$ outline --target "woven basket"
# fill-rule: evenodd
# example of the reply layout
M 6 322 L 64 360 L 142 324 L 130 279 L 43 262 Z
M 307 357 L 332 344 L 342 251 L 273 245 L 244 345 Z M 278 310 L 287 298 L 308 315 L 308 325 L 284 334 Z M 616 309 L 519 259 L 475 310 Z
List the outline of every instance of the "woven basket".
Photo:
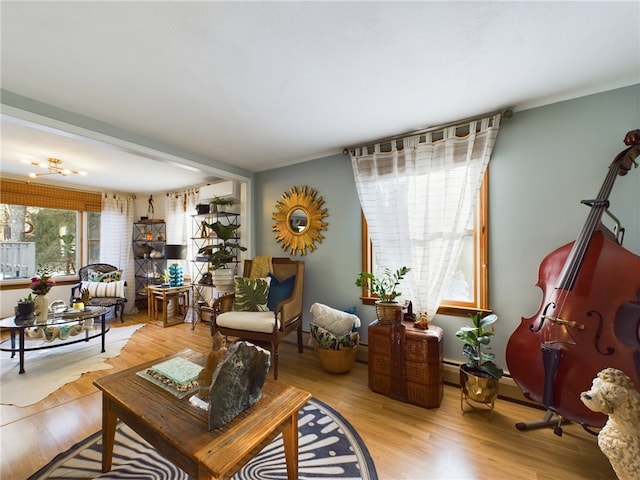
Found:
M 399 303 L 383 303 L 379 301 L 375 303 L 376 311 L 376 316 L 380 324 L 387 324 L 400 323 L 402 318 L 403 305 Z
M 351 369 L 356 359 L 358 350 L 358 344 L 351 348 L 343 348 L 339 350 L 320 349 L 314 341 L 314 349 L 319 359 L 324 370 L 330 373 L 346 373 Z

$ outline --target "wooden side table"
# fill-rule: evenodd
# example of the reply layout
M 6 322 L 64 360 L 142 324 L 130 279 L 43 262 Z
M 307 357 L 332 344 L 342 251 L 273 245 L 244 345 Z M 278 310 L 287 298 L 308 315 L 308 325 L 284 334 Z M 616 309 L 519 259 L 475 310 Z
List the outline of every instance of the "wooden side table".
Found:
M 184 322 L 184 316 L 190 307 L 190 303 L 192 287 L 191 285 L 185 285 L 177 287 L 170 287 L 158 285 L 148 285 L 148 317 L 149 321 L 156 322 L 158 321 L 159 306 L 161 306 L 162 314 L 162 326 L 165 327 Z M 183 312 L 181 316 L 174 315 L 170 317 L 168 315 L 168 308 L 171 301 L 176 309 Z
M 439 407 L 443 396 L 444 375 L 443 366 L 443 332 L 440 327 L 432 325 L 426 330 L 421 330 L 414 327 L 413 323 L 408 321 L 392 324 L 381 324 L 375 320 L 368 328 L 369 350 L 368 368 L 370 389 L 400 401 L 406 402 L 429 408 Z

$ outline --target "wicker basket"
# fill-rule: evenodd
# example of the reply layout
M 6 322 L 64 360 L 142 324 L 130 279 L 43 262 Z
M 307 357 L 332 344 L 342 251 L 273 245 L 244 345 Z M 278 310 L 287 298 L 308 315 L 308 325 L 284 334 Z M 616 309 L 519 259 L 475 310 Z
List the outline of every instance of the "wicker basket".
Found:
M 400 323 L 402 318 L 403 305 L 399 303 L 383 303 L 379 301 L 375 303 L 376 311 L 376 316 L 380 324 L 387 324 Z
M 317 344 L 314 341 L 314 349 L 319 359 L 324 370 L 330 373 L 345 373 L 350 371 L 356 359 L 358 350 L 358 344 L 351 348 L 344 348 L 337 350 L 324 349 L 318 348 Z

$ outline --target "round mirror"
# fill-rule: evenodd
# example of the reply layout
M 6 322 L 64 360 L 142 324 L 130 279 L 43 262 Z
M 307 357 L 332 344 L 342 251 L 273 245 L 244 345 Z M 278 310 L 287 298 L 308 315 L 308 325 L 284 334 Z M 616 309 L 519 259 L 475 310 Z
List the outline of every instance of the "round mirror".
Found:
M 276 203 L 276 210 L 271 217 L 276 221 L 272 231 L 276 232 L 275 240 L 282 243 L 282 248 L 289 251 L 294 256 L 298 251 L 300 255 L 305 255 L 307 247 L 312 252 L 316 247 L 315 242 L 321 243 L 323 236 L 319 231 L 326 230 L 327 225 L 322 219 L 327 216 L 327 210 L 320 208 L 325 201 L 320 197 L 316 198 L 316 191 L 305 186 L 292 187 L 289 192 L 283 193 L 281 200 Z
M 289 220 L 288 222 L 291 229 L 292 233 L 296 234 L 301 234 L 306 230 L 307 226 L 307 213 L 302 209 L 298 208 L 291 211 L 289 215 Z

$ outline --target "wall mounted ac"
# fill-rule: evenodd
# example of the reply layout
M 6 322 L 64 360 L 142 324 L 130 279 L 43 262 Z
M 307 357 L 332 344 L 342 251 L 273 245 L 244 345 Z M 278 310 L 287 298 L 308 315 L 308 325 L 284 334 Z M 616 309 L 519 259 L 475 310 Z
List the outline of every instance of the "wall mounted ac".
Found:
M 224 198 L 232 198 L 237 202 L 240 200 L 240 186 L 239 182 L 231 181 L 216 182 L 215 183 L 200 187 L 201 202 L 206 203 L 215 197 Z

